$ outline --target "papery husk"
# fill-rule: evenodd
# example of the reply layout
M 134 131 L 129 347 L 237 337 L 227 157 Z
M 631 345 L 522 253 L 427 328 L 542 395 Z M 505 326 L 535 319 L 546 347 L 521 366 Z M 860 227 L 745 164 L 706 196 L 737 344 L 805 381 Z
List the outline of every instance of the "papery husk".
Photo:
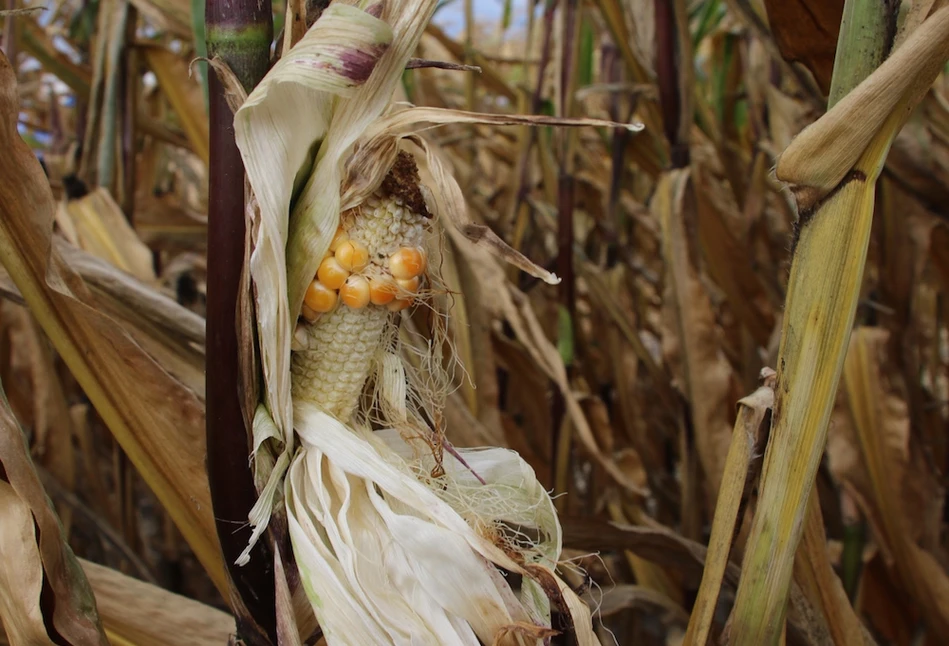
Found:
M 588 607 L 554 574 L 561 547 L 560 527 L 550 499 L 529 466 L 513 452 L 494 449 L 443 458 L 436 435 L 442 431 L 420 421 L 447 393 L 439 337 L 418 348 L 432 388 L 422 387 L 413 367 L 403 364 L 397 347 L 383 343 L 376 359 L 375 388 L 354 415 L 331 415 L 312 402 L 291 401 L 290 376 L 291 338 L 304 293 L 339 224 L 341 211 L 359 206 L 381 184 L 406 137 L 421 147 L 435 181 L 426 203 L 435 216 L 447 217 L 467 238 L 552 284 L 558 279 L 509 247 L 486 227 L 467 221 L 462 193 L 442 160 L 416 134 L 436 124 L 460 123 L 621 126 L 610 122 L 476 114 L 424 108 L 390 107 L 392 92 L 437 3 L 419 0 L 384 6 L 380 18 L 341 2 L 331 5 L 298 44 L 288 51 L 235 114 L 236 136 L 261 213 L 251 269 L 255 285 L 265 388 L 254 424 L 255 453 L 267 440 L 282 445 L 283 453 L 250 517 L 257 539 L 266 525 L 286 466 L 283 494 L 293 549 L 304 587 L 329 643 L 526 643 L 549 637 L 552 603 L 573 626 L 579 644 L 597 644 Z M 500 570 L 523 575 L 519 597 Z M 368 424 L 369 414 L 388 431 L 373 432 Z

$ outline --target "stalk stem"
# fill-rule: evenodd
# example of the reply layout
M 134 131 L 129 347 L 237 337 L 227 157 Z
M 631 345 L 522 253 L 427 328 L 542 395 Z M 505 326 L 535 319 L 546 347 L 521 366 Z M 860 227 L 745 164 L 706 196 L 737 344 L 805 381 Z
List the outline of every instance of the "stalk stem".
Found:
M 251 646 L 276 643 L 276 616 L 272 553 L 266 541 L 257 542 L 248 565 L 239 568 L 234 563 L 252 535 L 247 516 L 257 497 L 248 458 L 250 433 L 241 410 L 237 328 L 238 296 L 245 254 L 244 169 L 234 136 L 233 115 L 225 99 L 224 88 L 215 74 L 209 74 L 210 146 L 207 315 L 206 384 L 208 474 L 219 539 L 231 586 L 231 606 L 236 618 L 238 636 Z M 249 0 L 207 0 L 205 16 L 208 55 L 225 61 L 249 93 L 267 71 L 273 31 L 270 4 Z

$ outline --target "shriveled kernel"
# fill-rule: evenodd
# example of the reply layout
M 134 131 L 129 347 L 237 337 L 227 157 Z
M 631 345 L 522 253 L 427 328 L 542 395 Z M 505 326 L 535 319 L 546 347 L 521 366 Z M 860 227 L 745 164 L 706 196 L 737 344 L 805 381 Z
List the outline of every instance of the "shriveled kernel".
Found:
M 377 305 L 386 305 L 394 300 L 397 289 L 395 284 L 391 279 L 376 277 L 369 278 L 370 298 L 371 303 Z
M 329 289 L 336 290 L 340 289 L 346 280 L 350 276 L 350 272 L 343 268 L 339 261 L 333 255 L 324 259 L 321 263 L 318 270 L 317 275 L 320 282 Z
M 331 252 L 335 252 L 343 242 L 349 241 L 349 236 L 347 232 L 341 227 L 339 227 L 336 232 L 330 244 L 329 251 Z
M 309 338 L 306 332 L 304 325 L 297 323 L 295 327 L 293 336 L 291 339 L 291 351 L 298 352 L 308 349 L 308 342 Z M 302 306 L 307 310 L 309 309 L 306 305 Z M 315 316 L 320 316 L 314 312 Z
M 387 309 L 392 312 L 398 312 L 403 310 L 411 306 L 415 299 L 401 299 L 395 300 L 388 304 Z
M 310 283 L 304 298 L 304 305 L 310 308 L 313 312 L 320 313 L 329 312 L 336 306 L 338 298 L 337 292 L 328 288 L 319 281 L 315 280 Z
M 418 291 L 420 284 L 420 279 L 418 275 L 414 277 L 409 279 L 396 279 L 396 283 L 398 284 L 400 288 L 411 293 L 414 293 Z
M 389 257 L 389 267 L 390 271 L 395 278 L 407 280 L 418 276 L 422 274 L 425 268 L 425 261 L 424 254 L 419 248 L 402 247 Z
M 340 297 L 344 304 L 352 308 L 357 309 L 366 307 L 370 301 L 370 288 L 369 281 L 363 276 L 354 275 L 349 277 L 340 289 Z
M 301 309 L 302 316 L 310 323 L 313 323 L 319 318 L 320 314 L 319 312 L 315 311 L 311 308 L 304 302 Z
M 362 244 L 356 241 L 349 240 L 341 243 L 335 252 L 335 257 L 343 269 L 352 272 L 357 272 L 362 270 L 368 265 L 369 259 L 368 249 Z

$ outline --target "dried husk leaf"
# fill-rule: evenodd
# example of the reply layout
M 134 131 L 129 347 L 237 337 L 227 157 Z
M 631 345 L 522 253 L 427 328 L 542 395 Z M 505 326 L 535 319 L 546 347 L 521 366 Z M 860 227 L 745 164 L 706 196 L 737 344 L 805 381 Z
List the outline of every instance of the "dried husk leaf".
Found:
M 257 292 L 257 311 L 264 382 L 264 400 L 283 441 L 292 446 L 292 407 L 290 399 L 290 334 L 305 290 L 337 227 L 339 212 L 340 161 L 368 122 L 377 117 L 388 102 L 393 84 L 391 68 L 402 68 L 416 42 L 409 38 L 394 43 L 393 34 L 407 32 L 412 20 L 428 20 L 424 11 L 400 13 L 408 23 L 390 26 L 382 20 L 354 7 L 336 3 L 327 9 L 299 43 L 273 67 L 235 114 L 235 135 L 260 211 L 260 227 L 250 265 Z M 294 207 L 294 217 L 290 217 L 293 195 L 302 189 Z M 333 141 L 322 142 L 330 131 L 338 133 Z M 319 160 L 313 157 L 319 143 Z
M 547 538 L 546 561 L 533 564 L 516 561 L 494 544 L 492 534 L 477 533 L 458 512 L 479 515 L 478 498 L 501 505 L 500 509 L 487 508 L 490 517 L 517 527 L 535 527 L 542 532 L 556 527 L 552 504 L 526 464 L 510 452 L 499 449 L 464 453 L 467 462 L 488 484 L 480 487 L 466 467 L 449 465 L 449 488 L 440 495 L 418 480 L 412 470 L 426 471 L 425 464 L 410 468 L 413 451 L 396 433 L 379 436 L 347 427 L 310 404 L 296 404 L 297 424 L 306 457 L 292 464 L 286 487 L 291 533 L 304 584 L 312 599 L 326 636 L 344 643 L 381 643 L 421 635 L 452 643 L 477 643 L 475 636 L 490 643 L 504 627 L 523 621 L 544 621 L 535 604 L 546 598 L 537 590 L 519 604 L 488 562 L 536 579 L 548 596 L 552 586 L 572 614 L 583 643 L 595 643 L 583 620 L 590 615 L 572 592 L 548 573 L 560 548 L 559 533 Z M 386 581 L 401 592 L 395 596 L 379 592 Z M 380 563 L 373 555 L 381 553 L 380 539 L 386 541 L 386 558 Z M 388 617 L 403 616 L 402 624 L 394 624 Z M 347 603 L 351 599 L 363 599 L 360 604 Z M 363 603 L 372 615 L 367 621 Z M 534 489 L 523 487 L 533 481 Z M 516 515 L 528 511 L 531 517 Z

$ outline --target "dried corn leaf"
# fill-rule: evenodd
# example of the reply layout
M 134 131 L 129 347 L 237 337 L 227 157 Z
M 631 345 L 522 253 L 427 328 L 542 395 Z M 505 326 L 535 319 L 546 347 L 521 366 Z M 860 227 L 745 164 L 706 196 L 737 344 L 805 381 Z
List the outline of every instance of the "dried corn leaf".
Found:
M 753 393 L 739 401 L 739 411 L 726 460 L 721 486 L 713 520 L 705 569 L 695 605 L 688 623 L 684 644 L 704 646 L 708 640 L 731 550 L 742 502 L 745 497 L 746 479 L 751 470 L 751 462 L 757 458 L 756 451 L 761 445 L 763 424 L 773 404 L 774 399 L 773 382 L 773 371 L 768 371 L 765 377 L 766 383 Z
M 152 253 L 140 240 L 119 206 L 108 191 L 100 187 L 85 196 L 59 204 L 56 220 L 60 225 L 68 220 L 71 224 L 79 246 L 143 282 L 155 281 Z
M 147 64 L 153 71 L 163 92 L 177 115 L 193 151 L 205 164 L 209 163 L 209 126 L 200 84 L 192 78 L 188 64 L 177 55 L 164 47 L 156 46 L 146 46 L 143 50 Z
M 84 560 L 79 561 L 95 594 L 97 605 L 106 633 L 113 644 L 134 644 L 138 646 L 218 646 L 226 643 L 235 630 L 234 618 L 226 613 L 206 605 L 133 578 L 101 565 Z
M 44 68 L 55 75 L 63 82 L 76 92 L 79 97 L 89 98 L 92 73 L 88 68 L 76 64 L 63 52 L 58 49 L 51 38 L 35 20 L 25 17 L 19 20 L 19 45 L 37 59 L 43 63 Z
M 92 87 L 89 103 L 89 116 L 82 147 L 82 155 L 78 175 L 100 186 L 111 187 L 116 177 L 119 128 L 122 120 L 119 113 L 121 68 L 126 36 L 129 7 L 127 0 L 101 0 L 97 18 L 97 29 L 100 37 L 95 40 Z
M 794 565 L 794 578 L 813 607 L 821 610 L 821 615 L 815 614 L 815 620 L 823 624 L 837 646 L 871 646 L 876 643 L 863 625 L 853 608 L 831 563 L 827 547 L 827 540 L 816 490 L 812 490 L 808 508 L 803 536 Z
M 696 200 L 696 219 L 698 239 L 703 255 L 706 259 L 709 275 L 726 294 L 729 306 L 760 348 L 766 346 L 773 331 L 775 321 L 761 278 L 756 271 L 747 244 L 743 244 L 739 232 L 733 231 L 734 223 L 739 220 L 733 210 L 731 214 L 723 209 L 730 208 L 738 210 L 731 202 L 713 198 L 721 189 L 712 179 L 706 169 L 699 167 L 695 175 L 696 189 L 705 199 Z M 726 220 L 726 214 L 733 216 Z
M 45 467 L 63 486 L 72 489 L 76 484 L 76 457 L 73 442 L 75 431 L 64 386 L 57 370 L 55 354 L 49 346 L 39 326 L 26 310 L 21 309 L 19 313 L 23 322 L 24 342 L 21 347 L 31 363 L 31 383 L 34 395 L 32 425 L 34 454 L 38 463 Z M 69 536 L 73 509 L 66 505 L 60 505 L 58 509 L 65 536 Z
M 43 580 L 43 568 L 36 539 L 33 518 L 30 507 L 7 482 L 0 480 L 0 556 L 5 565 L 0 570 L 0 624 L 12 644 L 27 644 L 39 646 L 55 644 L 47 633 L 40 604 L 40 596 Z
M 14 72 L 5 58 L 0 59 L 0 146 L 8 152 L 0 160 L 0 173 L 5 179 L 0 188 L 0 257 L 30 309 L 128 456 L 171 515 L 220 590 L 226 589 L 211 510 L 210 498 L 204 466 L 203 407 L 193 393 L 161 369 L 114 321 L 98 312 L 95 302 L 83 280 L 64 263 L 59 253 L 51 248 L 51 230 L 55 206 L 44 171 L 16 131 L 18 105 Z
M 93 256 L 72 247 L 54 236 L 54 247 L 61 255 L 66 263 L 81 276 L 94 295 L 101 312 L 120 322 L 131 338 L 165 370 L 203 400 L 205 377 L 205 323 L 203 318 L 182 306 L 167 296 Z
M 29 455 L 24 436 L 8 405 L 5 394 L 0 389 L 0 465 L 5 481 L 0 479 L 0 497 L 3 517 L 0 526 L 5 534 L 0 541 L 0 554 L 3 558 L 5 577 L 23 576 L 22 581 L 12 577 L 0 590 L 0 618 L 7 630 L 16 630 L 26 643 L 54 643 L 46 633 L 45 623 L 49 622 L 56 634 L 74 644 L 108 644 L 100 628 L 93 595 L 74 555 L 68 545 Z M 41 604 L 40 587 L 47 584 L 53 595 Z
M 881 538 L 892 556 L 895 573 L 906 590 L 917 602 L 928 623 L 941 634 L 949 632 L 949 578 L 933 556 L 917 544 L 907 507 L 906 490 L 900 486 L 906 480 L 899 475 L 905 472 L 907 460 L 906 448 L 909 420 L 906 413 L 906 405 L 899 393 L 898 376 L 886 373 L 884 367 L 887 332 L 871 328 L 860 328 L 854 332 L 844 369 L 844 384 L 860 447 L 869 477 L 872 495 L 867 501 L 871 505 L 880 524 Z
M 813 73 L 821 88 L 825 93 L 829 91 L 833 72 L 838 33 L 844 4 L 843 0 L 765 0 L 770 27 L 782 55 L 789 61 L 802 63 Z
M 468 265 L 479 275 L 485 290 L 495 295 L 489 306 L 494 316 L 506 320 L 513 328 L 515 336 L 542 370 L 558 387 L 566 400 L 567 412 L 584 447 L 590 454 L 617 482 L 630 491 L 645 496 L 646 490 L 635 483 L 621 470 L 612 457 L 604 453 L 597 443 L 590 425 L 583 412 L 576 395 L 570 387 L 563 362 L 558 350 L 545 335 L 532 309 L 526 304 L 524 295 L 511 286 L 497 260 L 486 249 L 464 244 L 466 239 L 461 233 L 450 230 L 454 245 L 466 258 Z
M 695 237 L 696 201 L 688 171 L 672 171 L 661 178 L 651 207 L 662 226 L 663 254 L 666 265 L 666 294 L 664 298 L 664 315 L 669 332 L 663 336 L 664 354 L 677 369 L 680 385 L 690 403 L 697 451 L 709 485 L 708 496 L 713 507 L 720 486 L 732 434 L 728 402 L 736 400 L 737 385 L 731 368 L 721 349 L 721 342 L 710 300 L 702 281 L 698 260 L 699 254 Z
M 193 36 L 192 23 L 192 4 L 187 0 L 132 0 L 132 4 L 155 25 L 180 37 L 189 39 Z

